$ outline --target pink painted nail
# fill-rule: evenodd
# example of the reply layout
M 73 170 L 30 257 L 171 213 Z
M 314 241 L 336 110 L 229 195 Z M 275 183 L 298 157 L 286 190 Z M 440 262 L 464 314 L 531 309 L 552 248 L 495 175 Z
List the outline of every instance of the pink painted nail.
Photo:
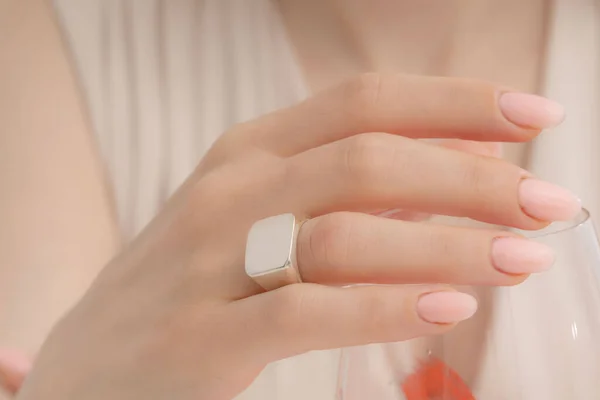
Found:
M 31 366 L 31 363 L 27 357 L 23 354 L 12 349 L 8 349 L 0 348 L 0 369 L 4 370 L 5 369 L 16 370 L 21 372 L 25 372 L 29 370 Z
M 4 349 L 0 348 L 0 386 L 12 392 L 16 392 L 20 387 L 22 382 L 31 368 L 31 361 L 24 355 L 18 352 L 8 349 Z
M 449 324 L 463 321 L 473 316 L 477 309 L 477 302 L 475 298 L 467 294 L 459 292 L 448 292 L 443 291 L 425 294 L 421 296 L 417 303 L 417 312 L 421 319 L 429 323 L 444 324 Z
M 541 272 L 549 269 L 554 262 L 555 256 L 554 251 L 549 247 L 540 243 L 521 238 L 507 237 L 498 238 L 493 241 L 491 253 L 493 266 L 501 272 L 512 274 L 523 274 Z
M 559 104 L 543 97 L 531 94 L 519 93 L 505 93 L 501 95 L 498 102 L 501 110 L 506 119 L 519 126 L 527 128 L 539 129 L 550 128 L 558 125 L 564 120 L 565 114 L 564 108 Z
M 519 201 L 522 208 L 528 215 L 539 220 L 551 222 L 554 221 L 567 221 L 575 217 L 581 210 L 581 203 L 577 196 L 566 189 L 547 182 L 530 178 L 522 181 L 519 187 Z

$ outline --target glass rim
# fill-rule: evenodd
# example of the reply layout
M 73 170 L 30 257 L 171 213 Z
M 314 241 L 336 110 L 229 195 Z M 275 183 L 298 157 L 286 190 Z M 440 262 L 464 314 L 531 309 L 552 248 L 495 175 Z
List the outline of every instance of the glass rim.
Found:
M 590 213 L 586 208 L 582 208 L 580 212 L 576 217 L 572 219 L 567 221 L 563 221 L 555 222 L 542 229 L 533 231 L 518 231 L 528 238 L 534 239 L 554 235 L 560 234 L 565 232 L 573 230 L 585 224 L 589 221 L 591 217 Z

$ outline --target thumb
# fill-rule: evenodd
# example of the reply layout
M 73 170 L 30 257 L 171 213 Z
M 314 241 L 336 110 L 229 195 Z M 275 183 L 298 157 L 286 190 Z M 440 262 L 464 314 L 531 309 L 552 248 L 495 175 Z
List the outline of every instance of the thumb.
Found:
M 9 393 L 13 395 L 17 393 L 30 370 L 32 365 L 31 359 L 22 353 L 11 349 L 0 349 L 0 387 Z

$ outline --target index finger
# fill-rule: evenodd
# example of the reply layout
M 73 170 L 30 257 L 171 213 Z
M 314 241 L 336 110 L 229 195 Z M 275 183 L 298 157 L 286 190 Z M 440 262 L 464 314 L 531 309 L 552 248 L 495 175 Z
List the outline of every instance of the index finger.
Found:
M 273 113 L 245 125 L 251 133 L 245 130 L 242 141 L 282 156 L 288 156 L 360 133 L 383 132 L 414 138 L 452 138 L 479 141 L 526 142 L 538 135 L 542 129 L 559 124 L 564 116 L 564 109 L 556 103 L 535 95 L 512 92 L 500 86 L 481 81 L 452 78 L 397 75 L 366 74 L 322 93 L 296 106 Z

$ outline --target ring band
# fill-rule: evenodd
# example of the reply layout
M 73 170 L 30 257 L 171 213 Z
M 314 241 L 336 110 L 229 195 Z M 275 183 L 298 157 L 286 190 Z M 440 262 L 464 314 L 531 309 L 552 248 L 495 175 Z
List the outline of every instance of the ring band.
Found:
M 288 213 L 262 219 L 253 224 L 248 235 L 245 258 L 245 270 L 247 275 L 263 288 L 268 291 L 276 289 L 286 285 L 303 282 L 296 262 L 296 244 L 299 230 L 304 221 L 299 219 L 293 214 Z

